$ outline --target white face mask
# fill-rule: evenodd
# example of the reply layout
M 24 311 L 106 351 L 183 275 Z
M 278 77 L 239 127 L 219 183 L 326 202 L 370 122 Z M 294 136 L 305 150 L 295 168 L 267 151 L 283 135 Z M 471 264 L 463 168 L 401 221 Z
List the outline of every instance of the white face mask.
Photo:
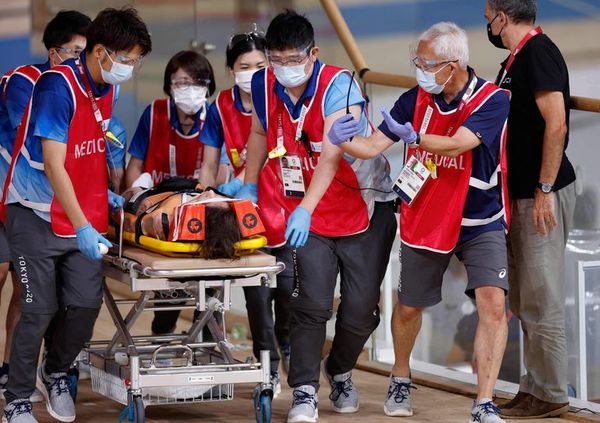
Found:
M 105 70 L 100 63 L 99 58 L 98 60 L 100 67 L 101 71 L 101 75 L 104 82 L 111 85 L 117 85 L 127 81 L 132 78 L 134 67 L 133 65 L 127 65 L 117 62 L 113 61 L 109 54 L 105 49 L 107 56 L 112 63 L 110 71 Z
M 297 87 L 301 85 L 308 80 L 309 76 L 305 70 L 306 63 L 290 66 L 273 65 L 273 71 L 276 77 L 280 84 L 287 88 L 292 88 Z
M 236 85 L 243 91 L 247 93 L 251 93 L 251 84 L 252 78 L 257 69 L 235 72 L 234 75 Z
M 437 84 L 435 76 L 439 72 L 449 64 L 447 64 L 434 73 L 425 71 L 418 67 L 416 69 L 416 78 L 419 85 L 422 89 L 429 93 L 434 94 L 439 94 L 442 92 L 452 76 L 452 74 L 450 75 L 444 84 Z
M 202 107 L 206 103 L 206 99 L 208 91 L 207 87 L 197 86 L 191 85 L 191 86 L 180 88 L 172 88 L 172 97 L 177 107 L 181 109 L 186 115 L 195 115 Z

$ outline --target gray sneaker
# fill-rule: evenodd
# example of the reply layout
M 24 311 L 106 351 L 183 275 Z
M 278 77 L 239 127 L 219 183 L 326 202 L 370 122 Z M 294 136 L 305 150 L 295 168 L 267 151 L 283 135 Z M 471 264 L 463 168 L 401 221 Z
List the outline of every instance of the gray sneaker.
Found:
M 386 400 L 384 404 L 384 411 L 387 416 L 412 416 L 413 412 L 411 404 L 411 398 L 410 389 L 416 389 L 416 387 L 411 384 L 411 379 L 409 378 L 390 376 L 390 381 Z
M 74 402 L 69 392 L 68 383 L 68 377 L 66 372 L 58 373 L 54 373 L 47 375 L 43 369 L 44 364 L 38 369 L 36 385 L 37 389 L 42 393 L 46 401 L 46 407 L 49 414 L 56 419 L 62 422 L 74 422 L 76 415 Z
M 321 369 L 323 374 L 330 384 L 331 390 L 329 397 L 332 408 L 339 413 L 356 413 L 359 409 L 358 392 L 352 381 L 352 372 L 350 371 L 345 373 L 331 376 L 327 371 L 327 356 L 321 361 Z
M 33 417 L 32 410 L 32 405 L 30 401 L 26 399 L 16 399 L 4 407 L 2 421 L 4 423 L 38 423 L 36 419 Z
M 314 423 L 318 420 L 318 402 L 316 390 L 312 385 L 303 385 L 298 387 L 294 388 L 292 395 L 293 396 L 292 405 L 288 413 L 287 423 L 297 423 L 301 422 Z
M 471 417 L 468 423 L 506 423 L 500 416 L 500 409 L 489 399 L 483 399 L 479 404 L 474 400 L 473 405 L 471 412 Z

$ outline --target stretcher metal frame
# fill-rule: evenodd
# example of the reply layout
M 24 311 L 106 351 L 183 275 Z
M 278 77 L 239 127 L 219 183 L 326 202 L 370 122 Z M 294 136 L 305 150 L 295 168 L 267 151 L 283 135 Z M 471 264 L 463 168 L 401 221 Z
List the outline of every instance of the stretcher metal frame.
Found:
M 89 362 L 93 390 L 127 406 L 126 413 L 130 421 L 144 422 L 144 407 L 149 405 L 193 403 L 233 399 L 234 384 L 256 383 L 253 396 L 255 415 L 258 422 L 270 422 L 273 387 L 270 381 L 270 351 L 261 351 L 259 363 L 248 357 L 245 362 L 234 359 L 232 352 L 233 345 L 227 341 L 225 312 L 230 308 L 232 287 L 257 286 L 276 287 L 276 275 L 285 269 L 284 263 L 274 262 L 270 265 L 235 265 L 236 261 L 230 261 L 231 266 L 204 268 L 165 269 L 146 266 L 135 260 L 122 255 L 110 253 L 104 257 L 103 266 L 104 276 L 128 285 L 133 292 L 141 292 L 138 300 L 115 299 L 105 281 L 104 286 L 104 301 L 117 330 L 111 340 L 91 341 L 86 351 Z M 164 310 L 199 310 L 199 316 L 192 324 L 187 333 L 167 335 L 133 336 L 131 330 L 143 311 Z M 190 296 L 179 299 L 152 298 L 155 291 L 174 292 L 184 290 Z M 205 326 L 210 332 L 213 341 L 207 343 L 198 340 Z M 182 398 L 162 395 L 159 389 L 173 389 Z M 125 315 L 118 306 L 131 306 Z M 196 397 L 189 398 L 204 388 L 208 389 Z M 217 295 L 206 294 L 208 289 L 216 290 Z M 217 323 L 216 314 L 221 314 L 221 324 Z M 147 393 L 158 389 L 159 393 Z

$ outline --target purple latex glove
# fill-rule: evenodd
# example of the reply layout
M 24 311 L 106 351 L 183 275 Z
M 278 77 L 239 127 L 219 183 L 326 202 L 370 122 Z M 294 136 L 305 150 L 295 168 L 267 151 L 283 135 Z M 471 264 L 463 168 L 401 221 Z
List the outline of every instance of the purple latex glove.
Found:
M 330 129 L 327 135 L 330 142 L 335 145 L 339 145 L 343 143 L 352 140 L 350 139 L 360 132 L 360 121 L 355 120 L 352 114 L 347 114 L 335 120 Z
M 387 126 L 390 131 L 401 139 L 404 143 L 409 144 L 414 144 L 417 139 L 417 133 L 410 122 L 406 122 L 404 125 L 399 123 L 395 121 L 392 117 L 386 110 L 382 108 L 381 111 L 384 120 Z

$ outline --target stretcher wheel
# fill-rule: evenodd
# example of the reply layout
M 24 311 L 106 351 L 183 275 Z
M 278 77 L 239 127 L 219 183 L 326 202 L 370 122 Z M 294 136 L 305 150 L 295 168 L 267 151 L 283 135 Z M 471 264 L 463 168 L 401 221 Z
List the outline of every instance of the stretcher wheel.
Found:
M 77 368 L 73 368 L 69 369 L 67 374 L 68 380 L 68 385 L 69 393 L 72 398 L 74 402 L 76 401 L 78 389 L 79 371 Z
M 126 412 L 128 421 L 136 423 L 141 423 L 145 422 L 145 413 L 144 404 L 141 396 L 130 397 L 129 404 L 125 407 L 124 413 Z M 121 422 L 121 418 L 118 420 Z
M 271 423 L 271 410 L 272 392 L 268 391 L 263 391 L 256 394 L 254 398 L 255 406 L 255 415 L 257 423 Z

